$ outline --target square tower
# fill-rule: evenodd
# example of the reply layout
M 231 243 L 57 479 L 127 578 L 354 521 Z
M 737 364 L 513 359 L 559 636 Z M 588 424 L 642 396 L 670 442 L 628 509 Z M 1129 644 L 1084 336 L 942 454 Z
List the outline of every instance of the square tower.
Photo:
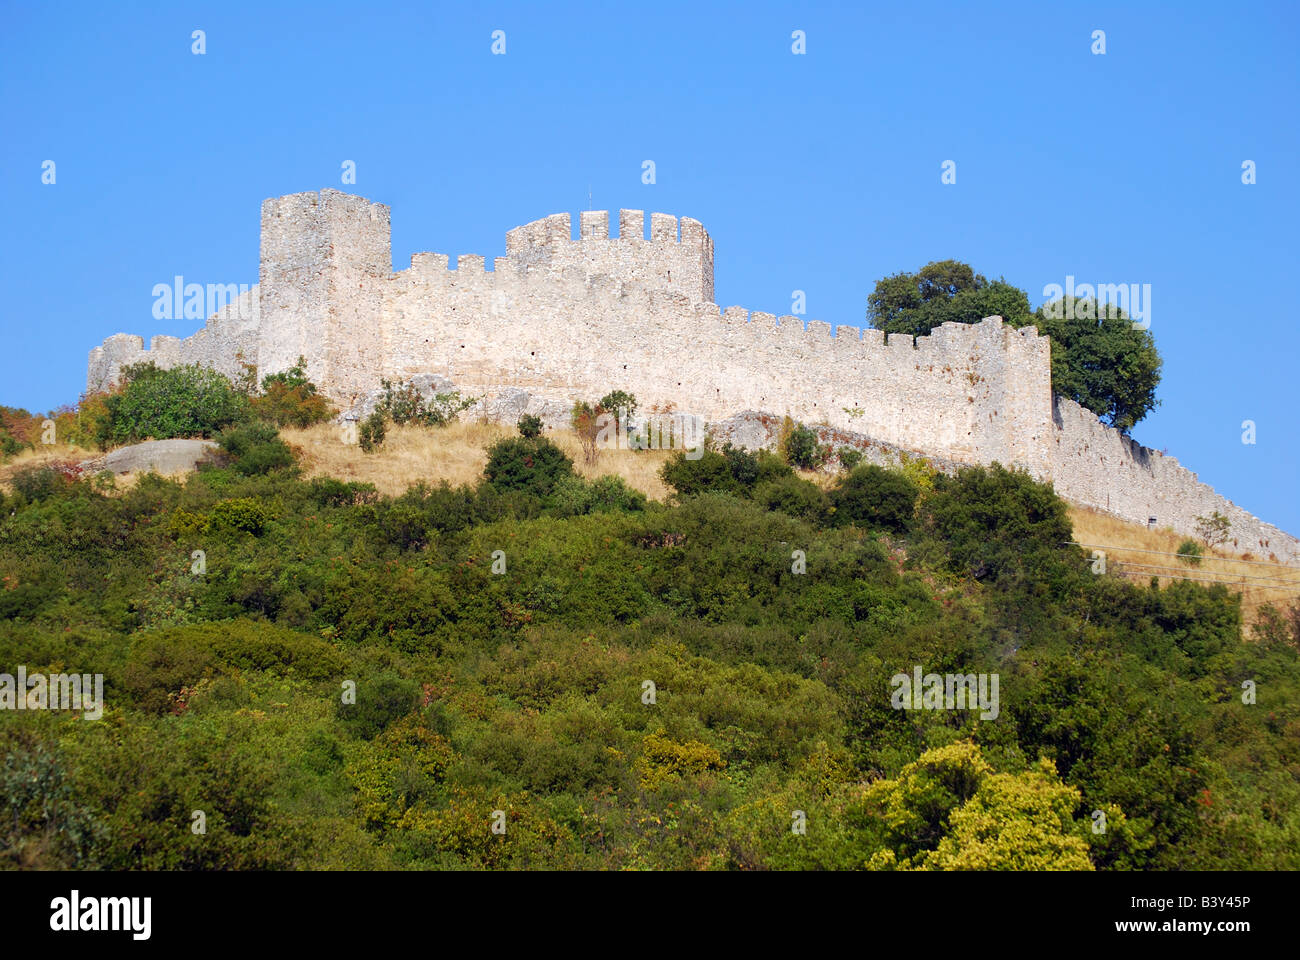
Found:
M 260 376 L 289 368 L 300 355 L 306 358 L 309 375 L 325 394 L 346 400 L 363 370 L 378 361 L 379 283 L 392 273 L 390 213 L 388 206 L 330 189 L 315 193 L 302 193 L 264 200 L 262 207 L 259 291 L 261 322 L 257 360 Z

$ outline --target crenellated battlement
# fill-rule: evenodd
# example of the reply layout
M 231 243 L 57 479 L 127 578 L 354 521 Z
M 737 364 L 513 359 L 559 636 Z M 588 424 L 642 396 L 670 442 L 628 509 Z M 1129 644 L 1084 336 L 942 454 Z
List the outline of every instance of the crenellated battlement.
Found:
M 650 287 L 680 292 L 692 302 L 709 302 L 713 300 L 714 272 L 712 241 L 702 224 L 694 219 L 651 212 L 647 239 L 645 213 L 639 210 L 619 210 L 617 237 L 610 234 L 610 214 L 606 211 L 583 211 L 579 216 L 579 237 L 574 240 L 569 213 L 555 214 L 512 229 L 506 233 L 507 258 L 520 269 L 577 267 L 592 276 L 601 275 L 639 282 Z
M 198 362 L 237 376 L 240 355 L 265 374 L 286 369 L 302 355 L 323 394 L 345 408 L 389 381 L 434 373 L 487 400 L 526 395 L 539 411 L 560 411 L 618 388 L 635 394 L 643 410 L 693 413 L 715 424 L 743 411 L 763 411 L 958 463 L 1003 462 L 1055 481 L 1073 499 L 1141 522 L 1153 514 L 1190 533 L 1185 505 L 1225 504 L 1254 548 L 1300 557 L 1300 544 L 1218 497 L 1170 458 L 1155 458 L 1067 402 L 1052 404 L 1049 340 L 1032 327 L 1014 329 L 993 316 L 975 324 L 947 323 L 918 338 L 714 303 L 713 241 L 699 220 L 643 210 L 618 210 L 616 234 L 608 211 L 581 211 L 576 221 L 560 212 L 507 231 L 504 256 L 417 252 L 403 271 L 392 270 L 389 207 L 332 190 L 267 199 L 262 205 L 260 283 L 188 338 L 154 336 L 147 351 L 141 337 L 117 333 L 89 353 L 88 389 L 108 386 L 125 364 L 151 358 L 161 366 Z

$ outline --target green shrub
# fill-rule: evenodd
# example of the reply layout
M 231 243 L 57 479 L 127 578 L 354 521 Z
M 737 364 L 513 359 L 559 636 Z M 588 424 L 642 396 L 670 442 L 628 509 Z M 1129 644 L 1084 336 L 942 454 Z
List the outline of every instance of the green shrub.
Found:
M 387 380 L 380 380 L 384 393 L 375 410 L 396 424 L 416 423 L 427 426 L 441 426 L 456 420 L 461 412 L 470 408 L 477 402 L 477 398 L 465 398 L 457 391 L 437 393 L 429 400 L 411 383 L 395 384 Z
M 847 471 L 851 471 L 861 463 L 864 455 L 862 451 L 852 447 L 847 446 L 843 446 L 839 448 L 837 456 L 843 468 Z
M 261 499 L 247 497 L 222 500 L 214 505 L 208 515 L 209 528 L 215 530 L 233 530 L 260 535 L 271 518 L 271 510 Z
M 1192 566 L 1199 566 L 1203 555 L 1202 547 L 1194 540 L 1189 538 L 1183 540 L 1179 545 L 1176 551 L 1181 561 Z
M 295 462 L 291 448 L 280 438 L 275 424 L 265 421 L 252 421 L 229 427 L 218 435 L 218 442 L 221 448 L 231 459 L 233 469 L 243 476 L 256 476 L 293 466 Z
M 308 495 L 313 502 L 322 507 L 341 507 L 375 502 L 379 496 L 373 484 L 358 482 L 344 482 L 331 477 L 316 477 L 308 483 Z
M 236 619 L 217 622 L 178 626 L 138 634 L 132 642 L 123 675 L 123 687 L 141 709 L 154 713 L 181 712 L 184 708 L 183 688 L 194 688 L 200 680 L 235 671 L 263 671 L 282 676 L 291 674 L 315 682 L 341 678 L 346 660 L 331 644 L 314 636 L 256 620 Z
M 996 462 L 989 467 L 963 467 L 955 477 L 938 474 L 932 493 L 922 503 L 924 529 L 944 543 L 951 569 L 978 579 L 1045 578 L 1061 570 L 1070 548 L 1063 546 L 1074 538 L 1064 502 L 1057 497 L 1049 483 L 1039 483 L 1021 470 L 1007 470 Z
M 543 428 L 543 423 L 540 417 L 530 414 L 525 414 L 519 420 L 517 425 L 520 435 L 527 439 L 535 439 L 541 435 Z
M 386 419 L 384 413 L 376 409 L 359 426 L 358 434 L 359 444 L 363 452 L 369 453 L 373 452 L 383 445 L 386 437 Z
M 6 432 L 0 430 L 0 458 L 7 458 L 15 455 L 29 446 Z
M 561 480 L 573 475 L 573 463 L 561 449 L 545 438 L 531 439 L 521 437 L 501 439 L 490 447 L 484 473 L 489 483 L 498 491 L 521 491 L 543 498 L 549 497 Z
M 883 529 L 896 534 L 904 534 L 911 528 L 918 492 L 916 485 L 903 474 L 871 464 L 859 467 L 840 477 L 830 494 L 836 522 L 842 525 L 850 524 L 869 529 Z
M 104 425 L 109 435 L 102 439 L 115 443 L 130 443 L 148 439 L 165 439 L 181 437 L 211 437 L 227 426 L 240 420 L 247 414 L 248 402 L 223 375 L 200 365 L 186 365 L 160 371 L 151 361 L 124 368 L 123 376 L 129 380 L 122 393 L 108 398 L 109 418 Z
M 706 450 L 696 459 L 692 460 L 683 452 L 679 452 L 666 461 L 660 472 L 660 477 L 682 497 L 708 492 L 717 492 L 745 496 L 749 495 L 757 485 L 794 476 L 793 470 L 777 455 L 765 450 L 751 452 L 727 443 L 720 451 Z
M 831 452 L 829 447 L 820 443 L 816 431 L 802 424 L 795 424 L 786 417 L 778 448 L 783 459 L 787 464 L 801 469 L 810 470 L 818 468 L 828 460 Z
M 621 477 L 606 475 L 589 482 L 576 475 L 562 479 L 556 486 L 551 499 L 559 516 L 574 516 L 602 512 L 635 512 L 646 509 L 647 499 L 643 494 L 627 485 Z
M 778 511 L 814 524 L 822 524 L 826 521 L 829 510 L 828 498 L 821 488 L 811 482 L 795 476 L 788 476 L 780 479 L 764 482 L 754 488 L 753 499 L 767 509 Z
M 665 461 L 660 471 L 661 479 L 676 492 L 680 498 L 707 492 L 739 493 L 741 488 L 733 474 L 731 463 L 727 457 L 716 451 L 706 450 L 696 459 L 689 459 L 683 452 L 678 452 Z
M 13 473 L 12 482 L 15 492 L 29 502 L 38 502 L 46 500 L 67 489 L 70 485 L 70 481 L 66 474 L 48 465 L 34 465 L 20 468 Z
M 337 413 L 325 398 L 318 394 L 316 385 L 306 377 L 306 359 L 300 356 L 296 364 L 286 371 L 265 376 L 262 381 L 262 395 L 252 399 L 251 404 L 254 415 L 280 426 L 292 426 L 304 428 L 329 419 Z
M 54 743 L 47 743 L 30 731 L 15 728 L 0 740 L 0 870 L 50 870 L 95 867 L 94 849 L 105 832 L 104 825 L 95 820 L 95 811 L 85 806 L 75 792 L 62 755 Z
M 358 739 L 371 740 L 382 732 L 394 721 L 412 712 L 419 704 L 419 684 L 388 670 L 358 683 L 355 693 L 355 703 L 347 704 L 340 696 L 336 701 L 336 714 L 349 733 Z
M 217 660 L 206 637 L 181 629 L 140 635 L 133 641 L 122 676 L 122 687 L 140 709 L 152 713 L 164 713 L 179 709 L 176 700 L 183 688 L 190 688 L 215 671 Z

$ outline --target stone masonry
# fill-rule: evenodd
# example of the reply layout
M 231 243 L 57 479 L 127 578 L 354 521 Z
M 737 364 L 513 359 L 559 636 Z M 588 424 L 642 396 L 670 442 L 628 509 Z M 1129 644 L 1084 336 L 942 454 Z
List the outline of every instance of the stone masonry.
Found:
M 1049 342 L 1032 328 L 1012 329 L 995 316 L 973 325 L 948 323 L 919 338 L 812 321 L 714 304 L 713 241 L 699 221 L 652 212 L 648 226 L 641 211 L 621 210 L 613 237 L 607 212 L 583 211 L 575 240 L 569 214 L 556 214 L 511 230 L 491 271 L 477 255 L 413 254 L 409 269 L 392 271 L 389 207 L 329 189 L 263 201 L 259 283 L 190 338 L 154 337 L 147 351 L 141 337 L 116 334 L 90 352 L 87 385 L 91 391 L 113 383 L 122 365 L 153 358 L 161 367 L 198 362 L 234 376 L 240 354 L 263 374 L 285 369 L 304 355 L 310 376 L 335 403 L 348 408 L 388 380 L 435 375 L 484 400 L 489 408 L 514 410 L 513 398 L 526 394 L 537 409 L 553 411 L 619 388 L 636 395 L 643 411 L 691 413 L 717 424 L 745 410 L 782 416 L 951 462 L 1018 465 L 1074 501 L 1144 524 L 1150 516 L 1181 533 L 1192 534 L 1195 517 L 1216 508 L 1230 516 L 1237 549 L 1300 561 L 1300 542 L 1219 496 L 1173 459 L 1137 445 L 1072 402 L 1051 394 Z

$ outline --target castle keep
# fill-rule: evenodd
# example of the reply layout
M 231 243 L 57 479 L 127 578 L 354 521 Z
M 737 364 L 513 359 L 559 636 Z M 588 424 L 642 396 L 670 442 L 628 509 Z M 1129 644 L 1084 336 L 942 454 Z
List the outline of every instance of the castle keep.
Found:
M 746 411 L 783 416 L 956 463 L 1000 463 L 1022 467 L 1069 499 L 1144 524 L 1150 516 L 1182 533 L 1192 533 L 1196 517 L 1216 509 L 1230 516 L 1237 549 L 1300 560 L 1300 542 L 1227 501 L 1172 459 L 1132 442 L 1075 403 L 1051 394 L 1049 342 L 1031 327 L 1015 330 L 993 317 L 974 325 L 948 323 L 918 338 L 819 322 L 715 305 L 713 241 L 699 221 L 652 212 L 647 226 L 643 212 L 620 210 L 616 237 L 606 212 L 582 211 L 576 240 L 568 213 L 553 215 L 507 232 L 505 250 L 488 271 L 483 256 L 415 253 L 407 270 L 392 271 L 389 207 L 331 189 L 268 199 L 262 204 L 260 282 L 186 339 L 155 335 L 146 351 L 142 337 L 117 334 L 89 352 L 87 388 L 94 391 L 113 383 L 122 365 L 152 358 L 161 367 L 197 362 L 235 376 L 240 354 L 265 374 L 285 369 L 304 355 L 310 376 L 331 399 L 346 409 L 388 380 L 436 373 L 486 401 L 526 394 L 530 410 L 552 413 L 619 388 L 636 395 L 642 409 L 696 414 L 715 424 Z

